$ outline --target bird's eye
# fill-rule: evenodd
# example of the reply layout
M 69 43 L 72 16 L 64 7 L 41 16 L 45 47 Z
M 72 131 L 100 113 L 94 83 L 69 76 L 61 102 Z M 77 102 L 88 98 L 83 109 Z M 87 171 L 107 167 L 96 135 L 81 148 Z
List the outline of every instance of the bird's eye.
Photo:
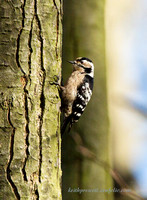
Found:
M 81 64 L 83 64 L 83 61 L 81 59 Z

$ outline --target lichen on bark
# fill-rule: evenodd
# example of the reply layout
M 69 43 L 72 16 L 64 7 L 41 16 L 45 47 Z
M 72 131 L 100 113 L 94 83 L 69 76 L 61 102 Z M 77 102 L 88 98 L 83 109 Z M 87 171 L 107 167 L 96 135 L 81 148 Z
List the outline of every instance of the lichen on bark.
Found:
M 0 185 L 2 189 L 0 192 L 0 199 L 61 199 L 61 189 L 60 184 L 61 180 L 60 129 L 60 100 L 57 88 L 49 83 L 55 75 L 61 76 L 61 55 L 62 19 L 62 2 L 58 0 L 54 0 L 49 2 L 45 0 L 25 0 L 12 2 L 2 0 L 0 7 L 1 30 L 0 43 L 1 43 L 0 52 L 1 59 L 0 64 L 1 73 L 0 74 L 0 105 L 1 109 L 0 130 L 1 143 L 0 172 L 1 176 Z

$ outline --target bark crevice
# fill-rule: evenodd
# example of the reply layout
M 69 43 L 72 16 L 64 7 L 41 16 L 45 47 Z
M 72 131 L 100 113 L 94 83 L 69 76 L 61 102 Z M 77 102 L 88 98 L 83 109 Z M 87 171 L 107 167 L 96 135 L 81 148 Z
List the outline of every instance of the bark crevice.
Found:
M 59 18 L 60 12 L 59 11 L 56 3 L 55 0 L 53 0 L 54 6 L 57 12 L 56 23 L 56 33 L 57 31 L 56 40 L 55 50 L 56 54 L 56 58 L 58 58 L 58 47 L 57 49 L 58 44 L 59 32 Z
M 29 73 L 28 76 L 30 83 L 31 86 L 31 72 L 32 68 L 31 63 L 31 58 L 33 51 L 31 41 L 32 43 L 32 35 L 33 27 L 34 15 L 31 22 L 31 28 L 30 29 L 28 43 L 29 50 L 28 61 L 28 65 L 29 71 L 28 69 Z
M 57 138 L 58 152 L 58 159 L 57 157 L 58 161 L 58 165 L 57 178 L 58 180 L 59 176 L 60 164 L 60 147 L 61 149 L 60 142 L 60 134 L 59 136 L 60 132 L 59 129 L 60 131 L 60 121 L 59 123 L 60 119 L 60 114 L 58 114 L 57 121 L 57 127 L 56 134 Z
M 37 8 L 37 0 L 35 0 L 34 3 L 34 16 L 36 20 L 39 32 L 38 33 L 38 39 L 40 42 L 40 65 L 41 71 L 39 75 L 40 75 L 40 87 L 41 85 L 40 92 L 40 114 L 38 115 L 39 125 L 38 131 L 39 139 L 39 172 L 38 177 L 40 184 L 41 182 L 41 175 L 42 159 L 42 130 L 43 118 L 45 106 L 45 99 L 44 92 L 45 80 L 46 74 L 43 61 L 43 42 L 42 31 L 41 22 L 38 15 Z
M 26 89 L 27 85 L 27 79 L 25 76 L 21 78 L 22 81 L 24 85 L 23 84 L 24 88 L 23 86 L 24 92 L 24 102 L 25 118 L 25 122 L 26 120 L 25 125 L 25 157 L 23 161 L 23 165 L 22 170 L 24 181 L 28 181 L 27 176 L 26 170 L 25 167 L 26 169 L 26 164 L 30 154 L 29 151 L 29 137 L 30 133 L 29 126 L 29 115 L 28 100 L 28 90 Z
M 20 40 L 22 32 L 24 27 L 25 13 L 25 8 L 26 0 L 24 0 L 22 5 L 21 6 L 22 17 L 22 21 L 20 30 L 18 34 L 17 41 L 16 56 L 16 61 L 17 65 L 20 69 L 23 74 L 23 75 L 27 75 L 26 74 L 21 66 L 19 59 L 20 44 Z
M 26 0 L 24 0 L 22 5 L 21 6 L 22 17 L 21 26 L 19 33 L 18 32 L 17 42 L 16 57 L 16 61 L 17 65 L 20 69 L 23 74 L 22 78 L 21 76 L 21 81 L 23 85 L 24 99 L 24 105 L 25 121 L 25 158 L 23 159 L 22 170 L 23 177 L 24 181 L 28 181 L 27 176 L 26 169 L 26 165 L 29 155 L 30 155 L 29 150 L 29 133 L 30 135 L 29 126 L 29 117 L 28 100 L 28 90 L 26 89 L 28 81 L 27 75 L 23 69 L 20 62 L 19 58 L 20 46 L 21 35 L 23 31 L 25 24 L 25 10 Z M 30 68 L 30 65 L 29 66 Z
M 18 191 L 18 189 L 13 180 L 12 181 L 11 172 L 11 164 L 13 159 L 14 153 L 14 145 L 15 131 L 16 129 L 13 124 L 11 120 L 10 111 L 10 103 L 8 106 L 7 118 L 8 122 L 10 125 L 12 129 L 12 131 L 10 139 L 9 155 L 9 158 L 6 169 L 7 179 L 10 184 L 13 191 L 17 200 L 20 200 L 20 195 Z
M 39 200 L 39 193 L 38 189 L 35 190 L 36 200 Z

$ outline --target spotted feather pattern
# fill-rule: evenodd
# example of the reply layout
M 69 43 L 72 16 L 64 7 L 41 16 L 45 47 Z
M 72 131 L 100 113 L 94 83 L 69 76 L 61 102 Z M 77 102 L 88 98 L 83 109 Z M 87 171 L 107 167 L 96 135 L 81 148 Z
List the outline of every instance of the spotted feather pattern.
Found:
M 90 99 L 92 94 L 93 84 L 93 78 L 89 77 L 91 76 L 86 75 L 82 84 L 78 87 L 77 96 L 73 104 L 72 111 L 72 123 L 77 122 L 84 111 L 86 106 L 88 103 Z

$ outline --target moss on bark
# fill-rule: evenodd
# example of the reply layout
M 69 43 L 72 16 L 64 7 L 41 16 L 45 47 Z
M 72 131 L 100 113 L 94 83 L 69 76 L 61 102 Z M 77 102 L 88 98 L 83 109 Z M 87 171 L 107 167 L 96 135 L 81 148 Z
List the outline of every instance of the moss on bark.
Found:
M 1 188 L 0 195 L 0 199 L 61 199 L 61 191 L 60 182 L 61 176 L 60 145 L 60 100 L 56 86 L 50 85 L 54 75 L 61 76 L 61 49 L 62 27 L 61 19 L 62 17 L 62 2 L 58 0 L 49 1 L 43 0 L 38 0 L 6 1 L 2 0 L 0 7 L 1 30 L 0 39 L 1 46 L 0 47 L 0 98 L 1 113 L 0 124 L 1 151 L 0 152 L 0 184 Z

